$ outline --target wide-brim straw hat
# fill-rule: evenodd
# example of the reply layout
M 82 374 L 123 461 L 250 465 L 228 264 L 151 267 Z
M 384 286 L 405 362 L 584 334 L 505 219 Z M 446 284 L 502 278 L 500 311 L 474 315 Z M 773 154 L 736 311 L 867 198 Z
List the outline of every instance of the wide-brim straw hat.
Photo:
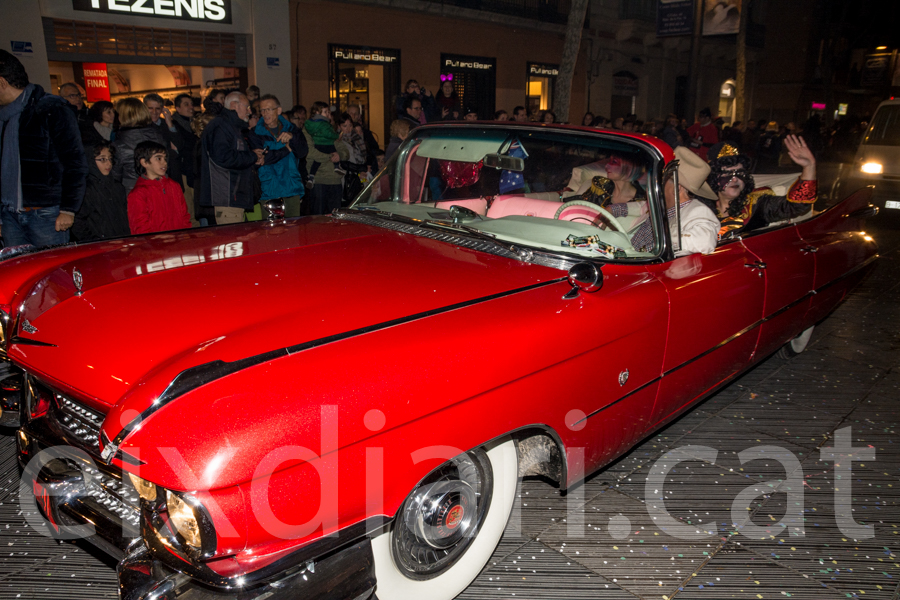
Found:
M 713 200 L 717 200 L 718 196 L 710 187 L 706 181 L 711 171 L 709 165 L 693 152 L 685 147 L 679 147 L 674 150 L 675 158 L 679 161 L 678 170 L 678 174 L 679 184 L 688 190 L 694 195 Z

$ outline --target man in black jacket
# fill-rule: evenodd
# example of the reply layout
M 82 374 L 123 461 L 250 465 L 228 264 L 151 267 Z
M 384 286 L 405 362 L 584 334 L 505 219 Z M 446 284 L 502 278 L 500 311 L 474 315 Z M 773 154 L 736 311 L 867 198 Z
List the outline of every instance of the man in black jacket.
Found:
M 179 130 L 175 125 L 170 111 L 165 107 L 163 98 L 154 92 L 144 95 L 143 101 L 151 116 L 151 125 L 157 128 L 166 142 L 168 158 L 168 166 L 167 175 L 180 186 L 184 185 L 182 179 L 182 164 L 181 157 L 184 152 L 183 138 Z
M 253 166 L 264 164 L 264 149 L 251 150 L 242 132 L 248 127 L 248 120 L 251 113 L 249 101 L 245 95 L 238 92 L 231 92 L 225 99 L 225 109 L 208 124 L 201 137 L 201 175 L 200 198 L 195 200 L 199 206 L 214 206 L 217 225 L 244 222 L 244 212 L 253 209 L 254 203 L 253 189 L 254 177 Z
M 6 51 L 0 50 L 0 204 L 1 235 L 5 247 L 29 244 L 40 247 L 68 242 L 70 228 L 83 199 L 88 168 L 75 116 L 61 97 L 46 94 L 40 86 L 29 83 L 28 76 L 19 60 Z
M 195 221 L 194 198 L 193 192 L 195 184 L 194 161 L 194 148 L 198 140 L 192 129 L 192 123 L 194 110 L 193 99 L 189 94 L 180 94 L 174 98 L 175 114 L 172 115 L 172 121 L 181 136 L 182 146 L 179 155 L 184 193 L 192 223 L 196 225 Z

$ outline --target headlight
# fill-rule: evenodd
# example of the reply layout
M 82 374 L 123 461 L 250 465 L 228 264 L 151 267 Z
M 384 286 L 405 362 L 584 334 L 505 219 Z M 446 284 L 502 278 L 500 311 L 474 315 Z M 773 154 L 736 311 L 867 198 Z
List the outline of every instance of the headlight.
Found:
M 166 492 L 166 500 L 169 519 L 171 523 L 177 531 L 184 539 L 186 543 L 198 549 L 202 547 L 200 527 L 194 509 L 187 501 L 170 491 Z
M 156 485 L 141 478 L 133 474 L 127 473 L 136 490 L 141 498 L 150 502 L 155 501 L 157 496 Z
M 867 162 L 862 164 L 860 168 L 861 172 L 869 174 L 880 174 L 883 172 L 883 168 L 882 164 L 875 162 Z

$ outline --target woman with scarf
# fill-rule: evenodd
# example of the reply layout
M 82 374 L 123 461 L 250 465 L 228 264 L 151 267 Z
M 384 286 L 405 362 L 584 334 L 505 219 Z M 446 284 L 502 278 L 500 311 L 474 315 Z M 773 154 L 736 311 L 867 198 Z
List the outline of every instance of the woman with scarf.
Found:
M 81 137 L 85 152 L 89 155 L 92 147 L 103 141 L 110 142 L 115 139 L 115 131 L 114 131 L 116 116 L 114 105 L 110 102 L 101 100 L 94 103 L 88 110 L 88 122 L 81 130 Z

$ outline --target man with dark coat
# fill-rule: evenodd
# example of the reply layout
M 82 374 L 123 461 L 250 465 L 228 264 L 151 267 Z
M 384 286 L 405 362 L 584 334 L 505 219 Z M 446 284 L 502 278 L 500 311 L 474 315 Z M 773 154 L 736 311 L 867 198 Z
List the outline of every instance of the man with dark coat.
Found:
M 164 139 L 167 150 L 167 158 L 169 165 L 167 175 L 180 186 L 184 185 L 182 179 L 182 157 L 185 153 L 183 137 L 179 129 L 175 124 L 171 113 L 165 106 L 163 98 L 154 92 L 144 95 L 143 101 L 151 116 L 151 125 L 159 131 Z
M 74 216 L 82 204 L 88 167 L 75 116 L 61 97 L 46 94 L 40 86 L 30 83 L 24 68 L 17 58 L 0 49 L 0 204 L 0 232 L 5 247 L 29 244 L 39 247 L 67 243 Z
M 199 141 L 197 136 L 193 133 L 192 124 L 194 110 L 193 99 L 189 94 L 180 94 L 174 98 L 175 114 L 172 115 L 172 121 L 181 136 L 182 147 L 179 153 L 179 159 L 181 170 L 183 189 L 190 217 L 196 227 L 193 190 L 195 186 L 194 159 L 194 147 Z
M 201 138 L 201 175 L 200 198 L 196 199 L 197 205 L 215 207 L 216 224 L 239 223 L 244 221 L 244 212 L 254 209 L 254 177 L 253 166 L 264 164 L 264 149 L 251 150 L 242 132 L 247 127 L 251 112 L 250 103 L 246 96 L 239 92 L 231 92 L 225 99 L 225 108 L 205 129 Z
M 61 85 L 59 89 L 59 95 L 67 101 L 68 106 L 76 117 L 79 128 L 83 129 L 93 125 L 89 116 L 89 109 L 84 102 L 84 94 L 82 88 L 73 82 L 69 82 Z

